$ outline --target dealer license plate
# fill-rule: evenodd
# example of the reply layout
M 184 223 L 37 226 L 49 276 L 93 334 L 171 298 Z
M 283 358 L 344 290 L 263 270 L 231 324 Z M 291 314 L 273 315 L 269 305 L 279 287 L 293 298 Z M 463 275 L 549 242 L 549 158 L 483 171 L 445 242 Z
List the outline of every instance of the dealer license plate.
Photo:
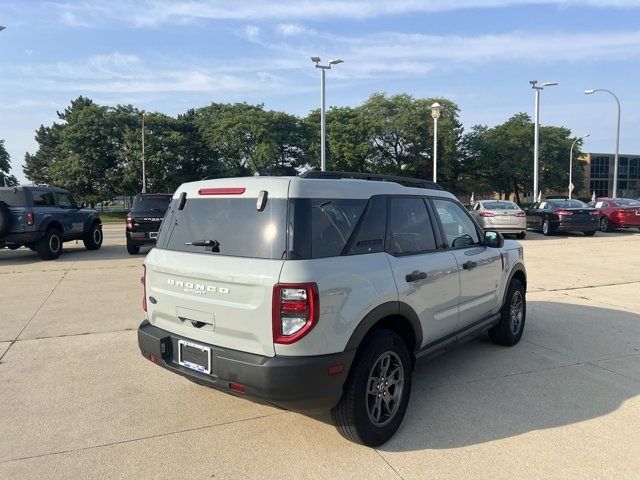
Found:
M 157 239 L 158 236 L 158 232 L 150 232 L 149 234 L 149 238 L 152 239 Z
M 178 345 L 178 363 L 183 366 L 197 371 L 202 373 L 211 374 L 211 348 L 183 340 L 179 340 Z

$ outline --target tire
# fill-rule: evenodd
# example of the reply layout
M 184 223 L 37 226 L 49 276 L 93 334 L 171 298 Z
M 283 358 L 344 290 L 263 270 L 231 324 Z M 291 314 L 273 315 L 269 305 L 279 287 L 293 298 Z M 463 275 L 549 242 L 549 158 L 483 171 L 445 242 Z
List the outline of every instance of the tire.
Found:
M 515 235 L 517 239 L 525 239 L 526 235 L 526 232 L 524 231 Z
M 594 236 L 596 232 L 597 231 L 593 230 L 591 231 L 587 231 L 583 232 L 585 236 Z
M 36 251 L 41 259 L 46 260 L 53 260 L 58 258 L 61 254 L 63 245 L 61 233 L 57 228 L 49 228 L 46 232 L 43 238 L 36 242 L 35 247 Z
M 543 235 L 548 236 L 552 236 L 553 232 L 550 222 L 546 219 L 544 219 L 542 223 L 542 231 Z
M 344 393 L 337 406 L 331 410 L 332 419 L 338 431 L 347 439 L 353 442 L 372 447 L 378 446 L 390 439 L 400 426 L 406 412 L 411 390 L 412 361 L 406 345 L 402 338 L 390 330 L 380 329 L 374 331 L 366 337 L 359 349 L 344 387 Z M 391 385 L 378 383 L 383 368 L 388 376 L 391 368 L 396 383 Z M 384 398 L 391 398 L 388 404 L 381 395 L 388 395 Z
M 4 234 L 9 230 L 11 219 L 11 214 L 6 203 L 0 201 L 0 235 Z
M 139 254 L 140 250 L 140 246 L 129 242 L 128 240 L 126 245 L 127 249 L 127 252 L 131 255 L 135 255 Z
M 604 232 L 608 232 L 612 231 L 612 229 L 609 221 L 607 217 L 605 216 L 604 216 L 600 218 L 599 227 L 600 231 Z
M 522 284 L 519 280 L 514 278 L 510 283 L 501 312 L 501 317 L 499 323 L 489 330 L 489 336 L 494 343 L 505 346 L 513 346 L 519 342 L 524 329 L 526 317 L 526 293 Z
M 96 250 L 100 249 L 103 241 L 102 225 L 96 221 L 92 226 L 89 232 L 83 237 L 83 241 L 84 245 L 87 250 Z

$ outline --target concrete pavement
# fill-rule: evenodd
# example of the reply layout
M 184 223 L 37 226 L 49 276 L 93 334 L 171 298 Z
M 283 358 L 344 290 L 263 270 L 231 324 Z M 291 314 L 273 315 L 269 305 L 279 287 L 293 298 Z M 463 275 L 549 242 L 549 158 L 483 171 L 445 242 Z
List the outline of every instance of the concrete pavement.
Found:
M 94 253 L 71 243 L 58 261 L 42 262 L 31 250 L 0 251 L 0 478 L 407 478 L 589 478 L 638 479 L 640 462 L 640 233 L 623 233 L 545 237 L 531 233 L 523 243 L 529 278 L 528 313 L 523 342 L 512 348 L 497 347 L 482 336 L 415 368 L 412 398 L 402 427 L 391 441 L 376 450 L 345 442 L 325 418 L 311 418 L 261 405 L 195 385 L 144 360 L 137 349 L 135 329 L 141 320 L 139 280 L 143 255 L 132 257 L 126 253 L 121 225 L 105 226 L 105 247 Z

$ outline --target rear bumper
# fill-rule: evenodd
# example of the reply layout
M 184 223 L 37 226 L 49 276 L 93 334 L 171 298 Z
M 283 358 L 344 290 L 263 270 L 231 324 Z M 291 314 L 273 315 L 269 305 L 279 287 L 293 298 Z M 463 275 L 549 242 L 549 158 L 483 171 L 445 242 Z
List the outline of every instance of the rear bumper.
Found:
M 610 217 L 609 220 L 610 224 L 611 224 L 617 228 L 640 228 L 640 216 L 632 215 L 634 216 L 616 217 Z
M 158 238 L 149 238 L 150 232 L 144 232 L 126 231 L 126 237 L 128 243 L 136 245 L 155 244 Z
M 577 221 L 551 221 L 551 225 L 554 230 L 559 231 L 591 231 L 598 230 L 599 226 L 599 222 L 598 217 L 594 216 L 593 220 L 576 222 Z
M 325 411 L 335 406 L 342 395 L 343 387 L 356 351 L 351 351 L 328 355 L 303 357 L 269 357 L 237 351 L 210 345 L 212 354 L 212 374 L 204 374 L 179 365 L 177 359 L 178 339 L 190 340 L 154 326 L 145 320 L 138 328 L 138 342 L 142 355 L 148 359 L 151 354 L 158 358 L 157 365 L 202 384 L 225 392 L 278 406 L 290 410 L 305 412 L 316 412 Z M 333 365 L 345 365 L 342 373 L 335 375 L 328 375 L 328 368 Z M 239 384 L 246 387 L 246 393 L 240 394 L 229 389 L 230 382 Z
M 12 233 L 0 236 L 0 243 L 5 243 L 24 244 L 37 242 L 39 240 L 43 237 L 45 232 L 35 231 L 30 232 Z

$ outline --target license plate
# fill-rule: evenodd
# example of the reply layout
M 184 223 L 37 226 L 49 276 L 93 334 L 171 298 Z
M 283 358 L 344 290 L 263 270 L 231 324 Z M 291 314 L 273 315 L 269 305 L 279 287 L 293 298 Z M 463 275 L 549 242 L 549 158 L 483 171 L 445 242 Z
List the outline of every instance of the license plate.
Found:
M 511 216 L 507 215 L 502 215 L 497 217 L 499 218 L 497 219 L 502 220 L 510 220 L 511 218 Z
M 158 236 L 158 232 L 150 232 L 149 234 L 149 238 L 152 239 L 157 239 Z
M 211 349 L 208 347 L 193 343 L 183 340 L 179 340 L 178 345 L 178 363 L 182 366 L 195 370 L 202 373 L 211 374 Z
M 635 214 L 639 216 L 640 216 L 640 210 L 638 211 L 636 211 Z

